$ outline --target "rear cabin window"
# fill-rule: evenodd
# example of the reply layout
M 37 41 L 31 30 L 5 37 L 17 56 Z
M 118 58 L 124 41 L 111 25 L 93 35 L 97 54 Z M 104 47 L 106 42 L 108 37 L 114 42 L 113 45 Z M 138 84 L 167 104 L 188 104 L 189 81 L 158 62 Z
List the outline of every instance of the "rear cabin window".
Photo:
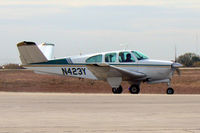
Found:
M 105 62 L 116 62 L 116 53 L 109 53 L 105 55 Z
M 119 55 L 119 62 L 135 62 L 135 60 L 133 56 L 132 57 L 131 53 L 127 52 L 120 52 Z
M 87 59 L 86 62 L 87 63 L 98 63 L 102 62 L 102 55 L 95 55 L 97 56 L 93 56 Z

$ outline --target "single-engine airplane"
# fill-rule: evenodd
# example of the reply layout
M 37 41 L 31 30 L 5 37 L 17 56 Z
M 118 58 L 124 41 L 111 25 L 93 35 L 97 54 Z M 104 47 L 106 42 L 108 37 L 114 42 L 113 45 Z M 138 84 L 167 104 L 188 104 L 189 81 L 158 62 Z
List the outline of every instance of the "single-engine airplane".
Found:
M 17 44 L 20 55 L 21 62 L 23 67 L 33 70 L 39 73 L 56 74 L 60 75 L 91 79 L 98 80 L 102 80 L 107 81 L 112 88 L 112 92 L 115 94 L 119 94 L 122 93 L 123 89 L 121 85 L 122 81 L 128 81 L 130 84 L 129 91 L 133 94 L 138 94 L 140 91 L 140 85 L 143 81 L 151 84 L 156 83 L 167 83 L 168 87 L 166 91 L 167 94 L 173 94 L 174 90 L 171 86 L 171 78 L 176 70 L 180 74 L 179 69 L 182 65 L 176 62 L 169 61 L 151 60 L 145 55 L 140 52 L 132 50 L 126 50 L 105 52 L 85 55 L 65 57 L 66 58 L 60 58 L 52 59 L 53 53 L 54 44 L 42 43 L 44 44 L 38 45 L 33 42 L 24 41 Z

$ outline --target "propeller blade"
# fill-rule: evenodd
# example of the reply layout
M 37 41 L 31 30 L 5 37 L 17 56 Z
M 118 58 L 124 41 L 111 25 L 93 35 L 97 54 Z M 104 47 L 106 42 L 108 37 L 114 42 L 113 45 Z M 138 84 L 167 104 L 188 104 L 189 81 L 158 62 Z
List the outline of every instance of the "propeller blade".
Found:
M 176 62 L 172 64 L 172 68 L 178 68 L 184 66 L 181 64 Z
M 181 74 L 180 70 L 181 69 L 177 68 L 175 69 L 178 75 L 180 76 Z
M 175 62 L 171 65 L 171 66 L 173 70 L 177 72 L 178 75 L 181 75 L 180 69 L 179 68 L 183 66 L 182 64 Z

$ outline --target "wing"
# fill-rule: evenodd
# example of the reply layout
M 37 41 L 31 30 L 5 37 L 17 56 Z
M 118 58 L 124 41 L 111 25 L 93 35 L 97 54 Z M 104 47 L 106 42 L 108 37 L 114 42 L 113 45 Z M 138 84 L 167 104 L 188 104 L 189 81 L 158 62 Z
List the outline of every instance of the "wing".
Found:
M 146 75 L 142 73 L 134 71 L 130 71 L 122 68 L 111 65 L 105 64 L 88 64 L 87 67 L 99 80 L 107 80 L 108 77 L 122 77 L 123 80 L 128 80 L 128 81 L 140 79 L 146 77 Z

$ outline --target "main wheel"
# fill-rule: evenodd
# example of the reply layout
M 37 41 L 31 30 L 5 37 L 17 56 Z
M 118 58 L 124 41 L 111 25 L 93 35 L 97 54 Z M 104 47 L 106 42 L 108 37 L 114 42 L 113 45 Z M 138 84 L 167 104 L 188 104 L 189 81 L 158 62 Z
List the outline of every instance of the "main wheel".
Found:
M 129 89 L 130 93 L 133 94 L 139 94 L 140 90 L 140 89 L 139 85 L 132 85 Z
M 115 94 L 121 94 L 123 91 L 123 89 L 121 85 L 117 88 L 112 88 L 112 92 Z
M 123 91 L 123 89 L 121 85 L 120 85 L 118 89 L 118 94 L 121 94 Z
M 174 94 L 174 89 L 172 88 L 168 88 L 166 93 L 169 94 Z

